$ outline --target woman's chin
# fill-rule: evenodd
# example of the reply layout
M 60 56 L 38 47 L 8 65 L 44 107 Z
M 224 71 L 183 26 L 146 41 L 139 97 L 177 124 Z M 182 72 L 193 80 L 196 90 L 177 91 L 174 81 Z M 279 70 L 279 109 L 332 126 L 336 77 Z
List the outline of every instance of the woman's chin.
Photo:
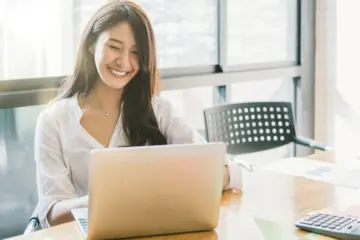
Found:
M 124 88 L 129 82 L 129 80 L 127 79 L 123 79 L 125 80 L 120 80 L 114 81 L 112 82 L 111 87 L 114 89 L 120 90 Z
M 131 80 L 128 77 L 120 79 L 118 78 L 110 77 L 103 81 L 108 87 L 109 87 L 115 90 L 119 90 L 124 88 L 128 83 Z

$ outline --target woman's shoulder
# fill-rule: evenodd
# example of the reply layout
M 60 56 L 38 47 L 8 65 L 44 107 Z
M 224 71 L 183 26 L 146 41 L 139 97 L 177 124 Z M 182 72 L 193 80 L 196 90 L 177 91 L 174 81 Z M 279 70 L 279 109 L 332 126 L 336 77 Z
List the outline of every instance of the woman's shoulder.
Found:
M 168 120 L 171 118 L 183 117 L 182 116 L 180 112 L 178 107 L 173 104 L 167 99 L 163 97 L 159 96 L 154 96 L 152 100 L 152 104 L 154 112 L 157 118 L 159 119 L 163 118 Z
M 156 95 L 152 97 L 152 106 L 155 113 L 156 114 L 162 114 L 167 113 L 172 111 L 172 105 L 169 100 L 166 99 L 160 96 Z
M 43 110 L 41 111 L 38 119 L 40 120 L 44 120 L 48 122 L 53 122 L 58 121 L 62 119 L 70 113 L 74 111 L 75 109 L 73 101 L 73 96 L 72 98 L 58 99 L 53 100 L 46 105 L 45 106 Z
M 170 101 L 158 95 L 154 95 L 152 98 L 152 103 L 153 107 L 171 106 L 171 105 Z

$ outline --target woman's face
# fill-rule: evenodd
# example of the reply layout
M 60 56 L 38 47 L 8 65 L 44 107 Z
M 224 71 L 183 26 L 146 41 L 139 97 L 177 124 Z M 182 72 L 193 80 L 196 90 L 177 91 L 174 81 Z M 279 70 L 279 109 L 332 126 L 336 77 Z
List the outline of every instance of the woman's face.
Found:
M 101 80 L 109 87 L 117 90 L 125 87 L 137 73 L 139 69 L 138 54 L 131 26 L 127 22 L 123 22 L 101 33 L 91 51 L 93 52 L 95 64 Z

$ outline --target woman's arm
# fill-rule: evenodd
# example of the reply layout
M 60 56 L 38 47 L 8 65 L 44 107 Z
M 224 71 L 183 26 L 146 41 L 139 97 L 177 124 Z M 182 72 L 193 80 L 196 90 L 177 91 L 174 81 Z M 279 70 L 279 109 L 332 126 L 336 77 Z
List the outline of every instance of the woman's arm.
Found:
M 88 205 L 88 195 L 83 197 L 65 200 L 62 200 L 53 205 L 47 215 L 47 218 L 49 225 L 53 226 L 72 221 L 74 220 L 71 214 L 71 209 L 78 208 L 87 207 Z
M 60 136 L 60 128 L 56 117 L 57 112 L 53 109 L 47 109 L 41 113 L 38 119 L 35 134 L 35 157 L 37 173 L 37 187 L 39 203 L 38 201 L 37 213 L 42 227 L 44 228 L 73 220 L 72 219 L 70 210 L 74 208 L 87 206 L 87 197 L 78 198 L 75 192 L 75 188 L 70 180 L 70 170 L 68 165 L 64 158 L 61 145 Z

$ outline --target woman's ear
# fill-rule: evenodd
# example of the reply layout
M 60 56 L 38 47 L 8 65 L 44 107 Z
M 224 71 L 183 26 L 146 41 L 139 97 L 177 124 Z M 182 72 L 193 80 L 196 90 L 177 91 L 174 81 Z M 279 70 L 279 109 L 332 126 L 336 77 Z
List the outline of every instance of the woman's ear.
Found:
M 94 45 L 91 45 L 88 50 L 93 56 L 94 54 Z

